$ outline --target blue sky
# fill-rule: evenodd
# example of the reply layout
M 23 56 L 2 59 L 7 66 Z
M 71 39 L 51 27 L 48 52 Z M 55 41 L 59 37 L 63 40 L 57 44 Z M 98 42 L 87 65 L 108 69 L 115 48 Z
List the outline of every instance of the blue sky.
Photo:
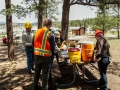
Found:
M 92 7 L 79 5 L 74 5 L 70 7 L 69 21 L 70 20 L 81 20 L 87 18 L 93 18 L 97 15 L 95 13 L 97 9 L 96 7 Z M 34 16 L 32 17 L 27 16 L 26 18 L 22 19 L 18 19 L 17 17 L 13 16 L 13 22 L 22 22 L 23 23 L 28 21 L 31 22 L 37 22 L 37 19 L 34 18 Z M 60 21 L 62 17 L 62 5 L 57 6 L 59 7 L 59 12 L 60 14 L 56 17 L 58 17 Z M 1 0 L 0 7 L 1 7 L 0 10 L 4 9 L 5 7 L 5 0 Z M 21 1 L 24 1 L 22 0 L 12 0 L 10 1 L 14 4 L 20 4 Z M 2 16 L 2 18 L 0 14 L 0 22 L 5 22 L 6 21 L 5 16 Z

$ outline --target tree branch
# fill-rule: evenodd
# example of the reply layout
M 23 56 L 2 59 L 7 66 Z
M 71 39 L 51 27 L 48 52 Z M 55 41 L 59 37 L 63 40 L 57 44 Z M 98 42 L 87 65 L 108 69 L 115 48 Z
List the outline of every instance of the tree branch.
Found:
M 37 10 L 38 8 L 37 9 L 38 6 L 36 0 L 33 0 L 35 4 L 36 8 Z
M 86 5 L 93 6 L 98 6 L 95 4 L 91 4 L 92 1 L 90 0 L 86 0 L 86 2 L 83 2 L 83 0 L 77 0 L 77 1 L 70 4 L 70 6 L 76 4 Z
M 69 3 L 72 3 L 76 0 L 73 0 Z
M 82 1 L 84 0 L 75 0 L 77 1 L 73 0 L 72 0 L 68 6 L 67 6 L 66 10 L 72 5 L 78 4 L 83 5 L 95 6 L 99 6 L 98 5 L 92 4 L 90 3 L 93 1 L 89 0 L 88 1 L 88 3 Z M 86 0 L 86 1 L 87 1 L 87 0 Z

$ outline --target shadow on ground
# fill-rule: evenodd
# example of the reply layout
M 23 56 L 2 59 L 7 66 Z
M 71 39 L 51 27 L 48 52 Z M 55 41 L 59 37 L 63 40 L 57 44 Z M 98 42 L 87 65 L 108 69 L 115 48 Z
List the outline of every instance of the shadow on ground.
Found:
M 111 62 L 111 63 L 108 67 L 108 71 L 106 72 L 119 76 L 120 78 L 120 62 Z
M 28 75 L 27 70 L 26 68 L 20 69 L 19 70 L 15 69 L 14 64 L 12 68 L 11 69 L 11 71 L 9 68 L 5 68 L 1 70 L 2 72 L 0 74 L 1 78 L 0 76 L 0 88 L 1 88 L 0 90 L 32 90 L 33 88 L 33 74 L 29 74 Z M 76 80 L 74 84 L 68 87 L 57 87 L 51 82 L 49 82 L 49 90 L 69 90 L 69 88 L 78 88 L 75 90 L 97 90 L 98 86 L 98 85 L 94 83 L 88 84 L 90 83 L 85 83 L 81 77 L 82 76 L 77 75 L 76 78 Z M 61 68 L 62 74 L 62 78 L 57 79 L 56 81 L 59 83 L 65 84 L 71 82 L 71 81 L 73 78 L 72 70 L 72 66 L 69 66 L 63 65 L 59 68 Z M 90 72 L 86 70 L 86 74 L 89 74 L 86 76 L 89 76 L 89 78 L 94 78 L 95 80 L 95 78 Z M 41 87 L 39 87 L 39 90 L 41 90 Z
M 1 52 L 0 53 L 0 90 L 32 90 L 33 86 L 33 74 L 31 75 L 27 73 L 27 70 L 25 66 L 23 67 L 21 62 L 20 61 L 24 61 L 26 55 L 24 49 L 25 48 L 21 45 L 17 45 L 19 46 L 15 46 L 15 59 L 16 57 L 15 63 L 9 62 L 4 62 L 7 61 L 6 52 L 7 54 L 7 48 L 6 46 L 1 48 L 0 49 Z M 97 83 L 85 83 L 82 77 L 78 75 L 77 74 L 75 83 L 72 85 L 68 87 L 57 87 L 51 82 L 49 82 L 49 90 L 97 90 L 98 86 L 99 87 Z M 68 65 L 61 65 L 60 67 L 62 75 L 62 78 L 60 78 L 56 79 L 56 82 L 61 84 L 65 84 L 70 83 L 73 79 L 73 73 L 72 75 L 73 70 L 71 65 L 67 66 Z M 108 67 L 108 74 L 110 73 L 115 75 L 120 76 L 120 62 L 111 62 L 111 63 Z M 86 74 L 87 80 L 96 79 L 97 79 L 95 75 L 94 74 L 98 71 L 93 72 L 93 69 L 92 69 L 88 66 L 86 70 Z M 19 63 L 20 67 L 21 68 L 16 68 L 16 67 Z M 41 90 L 41 87 L 39 87 L 39 90 Z M 81 66 L 78 67 L 81 69 Z M 2 55 L 3 58 L 1 58 Z M 25 63 L 27 62 L 22 62 Z M 40 82 L 41 84 L 41 79 Z M 20 59 L 21 57 L 21 60 Z
M 57 87 L 61 90 L 61 89 L 65 90 L 69 90 L 71 88 L 71 90 L 72 90 L 72 88 L 77 88 L 74 90 L 97 90 L 98 86 L 99 87 L 97 83 L 88 83 L 84 82 L 83 78 L 81 77 L 82 76 L 77 74 L 76 76 L 76 80 L 74 84 L 73 82 L 73 85 L 66 87 Z M 66 84 L 70 83 L 73 79 L 73 72 L 72 74 L 73 70 L 71 65 L 67 66 L 65 65 L 61 65 L 63 66 L 60 66 L 62 77 L 62 78 L 55 79 L 55 82 L 61 84 Z M 96 80 L 97 79 L 90 71 L 86 69 L 86 76 L 88 79 L 86 80 Z M 51 90 L 58 90 L 56 89 L 54 84 L 52 84 Z M 81 66 L 79 66 L 80 68 L 81 70 Z
M 23 57 L 27 55 L 25 53 L 24 46 L 22 44 L 18 44 L 20 45 L 14 46 L 15 57 L 15 61 L 18 60 L 18 59 Z M 0 47 L 0 62 L 3 62 L 8 60 L 8 46 L 4 46 Z M 22 54 L 21 55 L 21 53 L 22 53 Z

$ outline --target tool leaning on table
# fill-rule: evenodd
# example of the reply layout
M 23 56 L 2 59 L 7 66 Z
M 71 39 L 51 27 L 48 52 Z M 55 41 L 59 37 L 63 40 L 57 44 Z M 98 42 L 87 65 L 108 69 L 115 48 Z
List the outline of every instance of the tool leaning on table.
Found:
M 52 80 L 55 85 L 59 87 L 70 86 L 75 82 L 77 72 L 80 76 L 82 76 L 83 80 L 88 83 L 92 83 L 93 82 L 97 83 L 100 81 L 98 80 L 86 80 L 85 77 L 85 68 L 86 70 L 85 65 L 91 64 L 89 65 L 91 65 L 97 69 L 98 69 L 97 67 L 97 63 L 91 63 L 93 62 L 94 54 L 94 44 L 90 42 L 82 42 L 81 44 L 81 48 L 77 48 L 71 47 L 66 50 L 62 50 L 60 55 L 64 60 L 63 64 L 60 65 L 62 65 L 66 62 L 72 64 L 73 68 L 73 79 L 70 83 L 66 84 L 59 84 L 57 83 L 53 80 Z M 52 71 L 52 76 L 56 76 L 55 75 L 58 77 L 62 77 L 61 74 L 60 70 L 57 70 L 57 74 L 55 71 L 56 67 L 55 65 L 57 64 L 56 60 L 54 60 Z M 82 72 L 82 75 L 80 75 L 79 72 L 80 68 L 79 70 L 79 65 L 83 66 L 82 67 L 82 71 L 81 69 Z M 55 77 L 51 77 L 53 78 Z

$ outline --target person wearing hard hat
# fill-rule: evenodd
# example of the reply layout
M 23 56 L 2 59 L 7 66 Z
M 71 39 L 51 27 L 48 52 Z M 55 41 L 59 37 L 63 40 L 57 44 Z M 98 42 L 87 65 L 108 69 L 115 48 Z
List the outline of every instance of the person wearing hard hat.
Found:
M 28 73 L 30 74 L 34 73 L 34 63 L 33 65 L 34 61 L 34 56 L 33 51 L 34 53 L 33 42 L 33 38 L 31 33 L 31 29 L 32 27 L 31 23 L 27 22 L 24 24 L 24 29 L 25 27 L 26 31 L 22 33 L 22 40 L 23 44 L 25 47 L 25 49 L 27 57 L 27 65 Z
M 95 50 L 96 50 L 95 57 L 95 61 L 98 62 L 98 67 L 100 72 L 100 76 L 101 76 L 99 81 L 100 89 L 101 90 L 108 90 L 107 85 L 108 84 L 106 72 L 107 72 L 107 68 L 110 63 L 110 59 L 108 58 L 110 58 L 110 54 L 109 50 L 110 46 L 108 42 L 104 37 L 103 34 L 104 36 L 104 32 L 101 30 L 95 30 L 95 37 L 97 41 L 96 43 Z
M 50 59 L 52 54 L 54 54 L 55 46 L 54 35 L 52 34 L 51 33 L 50 29 L 52 25 L 52 21 L 49 19 L 45 19 L 43 23 L 43 27 L 38 29 L 35 34 L 34 39 L 34 54 L 35 66 L 34 81 L 34 90 L 39 90 L 38 87 L 38 83 L 41 71 L 42 71 L 42 90 L 48 90 L 48 81 L 50 69 Z

